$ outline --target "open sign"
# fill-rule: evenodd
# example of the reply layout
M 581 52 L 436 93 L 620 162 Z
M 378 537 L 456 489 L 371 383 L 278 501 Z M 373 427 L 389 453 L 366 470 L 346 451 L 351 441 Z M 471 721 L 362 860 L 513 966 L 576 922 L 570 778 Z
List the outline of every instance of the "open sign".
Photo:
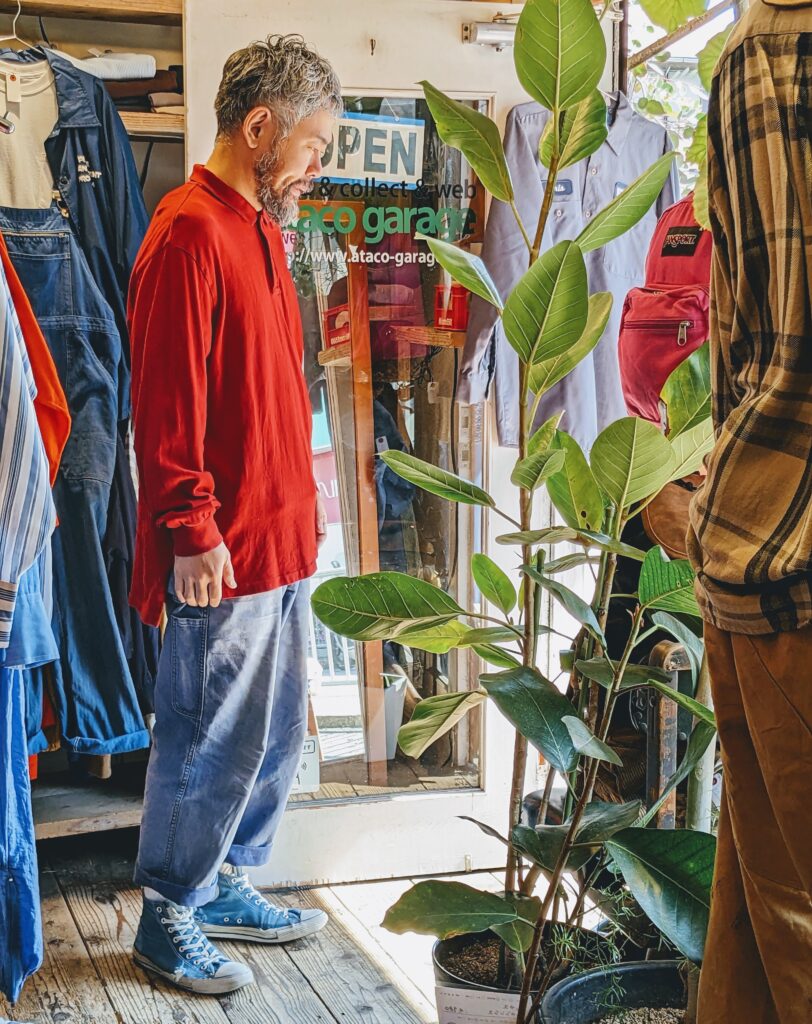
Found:
M 413 187 L 422 176 L 424 134 L 425 122 L 421 120 L 374 115 L 348 113 L 339 119 L 333 140 L 326 150 L 322 163 L 325 175 L 332 181 L 364 182 L 372 177 L 378 182 L 398 182 Z

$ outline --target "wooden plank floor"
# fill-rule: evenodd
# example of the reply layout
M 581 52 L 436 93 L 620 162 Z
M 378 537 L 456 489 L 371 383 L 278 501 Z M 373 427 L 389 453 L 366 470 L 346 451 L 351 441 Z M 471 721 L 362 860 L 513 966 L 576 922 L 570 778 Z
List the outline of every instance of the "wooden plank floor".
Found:
M 430 936 L 394 936 L 379 926 L 386 910 L 411 884 L 411 879 L 301 890 L 277 890 L 272 898 L 285 905 L 322 907 L 330 916 L 330 925 L 315 938 L 279 946 L 221 944 L 225 952 L 251 965 L 257 983 L 225 997 L 191 997 L 141 972 L 130 960 L 140 909 L 140 893 L 131 884 L 133 839 L 124 832 L 57 840 L 40 845 L 41 889 L 45 958 L 42 969 L 27 982 L 17 1006 L 11 1007 L 0 998 L 0 1020 L 33 1024 L 338 1024 L 434 1024 L 437 1019 L 434 1002 Z M 479 887 L 499 889 L 499 875 L 478 873 L 464 878 Z

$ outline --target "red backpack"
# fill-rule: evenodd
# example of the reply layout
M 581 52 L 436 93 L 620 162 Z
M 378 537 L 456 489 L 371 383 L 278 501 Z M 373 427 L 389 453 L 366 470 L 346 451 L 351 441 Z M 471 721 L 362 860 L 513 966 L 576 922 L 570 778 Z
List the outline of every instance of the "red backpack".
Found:
M 700 226 L 694 214 L 692 194 L 668 209 L 659 220 L 647 257 L 645 286 L 631 290 L 625 301 L 620 327 L 618 347 L 621 380 L 628 412 L 666 428 L 664 407 L 660 400 L 661 391 L 673 370 L 709 338 L 709 293 L 712 247 L 712 234 Z

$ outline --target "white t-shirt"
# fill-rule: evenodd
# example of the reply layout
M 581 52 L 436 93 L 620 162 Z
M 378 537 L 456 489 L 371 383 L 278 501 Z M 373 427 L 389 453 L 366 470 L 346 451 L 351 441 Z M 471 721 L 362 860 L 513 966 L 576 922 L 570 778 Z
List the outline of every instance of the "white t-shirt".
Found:
M 39 209 L 49 207 L 53 200 L 54 183 L 43 145 L 57 124 L 58 108 L 54 75 L 47 61 L 29 65 L 11 64 L 0 60 L 0 113 L 15 124 L 15 131 L 7 135 L 0 132 L 0 205 L 20 209 Z

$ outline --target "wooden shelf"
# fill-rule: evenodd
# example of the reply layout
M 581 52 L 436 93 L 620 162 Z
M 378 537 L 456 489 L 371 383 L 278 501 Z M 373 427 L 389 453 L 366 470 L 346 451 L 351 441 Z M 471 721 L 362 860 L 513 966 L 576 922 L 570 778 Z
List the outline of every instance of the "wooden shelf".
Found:
M 349 341 L 323 350 L 318 353 L 318 361 L 321 366 L 349 366 L 352 362 L 352 345 Z
M 178 26 L 182 25 L 182 0 L 24 0 L 22 10 L 23 16 L 34 16 L 88 19 Z M 15 13 L 17 8 L 16 0 L 0 0 L 0 13 Z
M 170 114 L 122 111 L 121 118 L 130 137 L 157 140 L 183 139 L 185 133 L 185 116 L 181 114 Z
M 35 826 L 35 835 L 38 840 L 136 826 L 140 824 L 143 800 L 142 796 L 144 771 L 142 766 L 140 771 L 116 772 L 111 780 L 77 783 L 70 780 L 67 774 L 49 781 L 39 781 L 32 786 L 32 804 Z

